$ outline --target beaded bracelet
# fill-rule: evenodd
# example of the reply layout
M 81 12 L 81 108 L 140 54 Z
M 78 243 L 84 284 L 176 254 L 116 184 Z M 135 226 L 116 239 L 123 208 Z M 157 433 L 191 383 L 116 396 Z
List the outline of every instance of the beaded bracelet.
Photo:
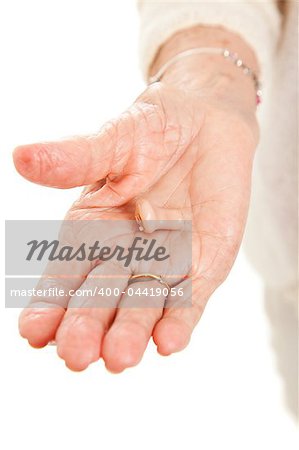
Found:
M 243 71 L 244 75 L 251 77 L 253 81 L 256 93 L 256 101 L 257 105 L 261 103 L 262 97 L 261 85 L 257 76 L 239 57 L 237 53 L 232 52 L 226 48 L 202 47 L 200 48 L 195 48 L 189 49 L 179 53 L 173 57 L 162 66 L 155 75 L 149 78 L 149 82 L 150 84 L 161 80 L 162 77 L 170 66 L 178 61 L 183 58 L 188 56 L 204 54 L 213 54 L 222 55 L 226 59 L 230 60 L 234 64 Z

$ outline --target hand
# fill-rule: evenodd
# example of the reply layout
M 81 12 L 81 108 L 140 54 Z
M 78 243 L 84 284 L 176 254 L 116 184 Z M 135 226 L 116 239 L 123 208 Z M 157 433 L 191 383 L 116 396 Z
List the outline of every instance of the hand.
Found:
M 184 76 L 180 76 L 180 66 L 169 72 L 165 81 L 151 86 L 139 97 L 131 108 L 118 119 L 105 126 L 98 135 L 66 141 L 21 147 L 15 152 L 15 163 L 18 170 L 30 180 L 52 186 L 69 187 L 92 182 L 71 210 L 74 218 L 85 217 L 90 213 L 96 216 L 107 205 L 115 207 L 138 195 L 149 200 L 154 205 L 166 209 L 184 209 L 185 217 L 193 219 L 194 234 L 193 253 L 193 308 L 166 309 L 153 328 L 152 334 L 160 353 L 169 354 L 185 347 L 211 293 L 226 277 L 232 265 L 241 241 L 248 208 L 252 162 L 258 136 L 255 116 L 254 93 L 249 80 L 228 67 L 219 74 L 214 72 L 222 62 L 212 60 L 210 77 L 206 68 L 206 79 L 197 82 L 191 60 L 188 71 L 184 66 Z M 193 84 L 190 90 L 186 73 L 190 74 Z M 128 214 L 133 220 L 133 210 Z M 99 181 L 106 177 L 107 182 Z
M 52 340 L 56 341 L 58 355 L 64 359 L 68 367 L 74 370 L 82 370 L 102 356 L 108 369 L 114 372 L 118 372 L 129 366 L 137 364 L 142 356 L 155 325 L 163 315 L 163 308 L 191 307 L 190 289 L 192 281 L 187 278 L 191 268 L 191 246 L 190 231 L 157 231 L 150 236 L 139 232 L 136 222 L 127 220 L 129 208 L 124 207 L 117 210 L 108 211 L 91 210 L 89 214 L 76 212 L 76 221 L 71 209 L 62 225 L 58 238 L 59 246 L 55 250 L 55 260 L 50 260 L 36 288 L 40 292 L 46 292 L 41 296 L 33 296 L 29 305 L 24 310 L 20 318 L 20 333 L 35 347 L 42 347 Z M 58 255 L 66 251 L 73 254 L 83 245 L 86 253 L 84 258 L 66 260 L 57 259 Z M 163 274 L 161 282 L 151 278 L 130 283 L 132 274 Z M 111 249 L 112 253 L 122 248 L 126 251 L 104 260 L 99 256 L 100 249 Z M 38 228 L 44 239 L 48 239 L 49 225 L 43 229 Z M 164 250 L 163 258 L 152 257 L 158 249 Z M 33 259 L 36 273 L 36 258 L 41 250 L 39 246 Z M 150 258 L 144 256 L 153 242 Z M 125 257 L 132 246 L 136 248 L 126 260 Z M 88 250 L 93 249 L 93 253 L 88 258 Z M 53 296 L 54 289 L 60 294 Z M 97 249 L 92 248 L 97 242 Z M 139 252 L 144 248 L 143 255 Z

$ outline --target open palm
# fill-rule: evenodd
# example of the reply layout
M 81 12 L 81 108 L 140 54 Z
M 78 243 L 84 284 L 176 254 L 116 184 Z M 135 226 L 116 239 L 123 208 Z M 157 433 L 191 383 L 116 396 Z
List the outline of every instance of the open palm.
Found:
M 178 210 L 178 218 L 193 219 L 193 265 L 192 308 L 128 308 L 120 321 L 115 313 L 105 320 L 100 309 L 84 308 L 65 313 L 65 308 L 50 310 L 26 309 L 21 316 L 20 325 L 21 334 L 33 345 L 42 346 L 55 337 L 66 344 L 67 350 L 60 350 L 60 354 L 71 368 L 80 370 L 102 355 L 109 370 L 120 371 L 139 362 L 151 334 L 156 342 L 159 352 L 166 355 L 185 347 L 210 295 L 226 277 L 235 259 L 241 240 L 246 219 L 250 190 L 251 167 L 257 139 L 257 132 L 254 116 L 237 111 L 235 107 L 205 96 L 198 96 L 157 83 L 143 93 L 129 110 L 103 127 L 97 135 L 59 142 L 36 144 L 17 148 L 14 155 L 15 165 L 21 174 L 32 181 L 50 186 L 65 188 L 81 185 L 87 185 L 80 198 L 70 210 L 66 218 L 77 219 L 121 218 L 134 219 L 134 201 L 141 198 L 164 210 L 167 216 L 167 209 Z M 78 338 L 83 328 L 89 337 L 82 352 Z M 60 325 L 66 322 L 62 333 Z

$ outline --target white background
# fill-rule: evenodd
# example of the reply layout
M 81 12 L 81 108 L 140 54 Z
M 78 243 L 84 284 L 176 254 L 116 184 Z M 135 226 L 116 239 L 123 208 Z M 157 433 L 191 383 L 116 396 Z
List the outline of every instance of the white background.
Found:
M 151 342 L 141 365 L 118 375 L 107 373 L 101 360 L 82 373 L 72 373 L 55 354 L 55 346 L 36 351 L 18 336 L 17 319 L 19 311 L 1 309 L 1 385 L 2 431 L 0 437 L 3 449 L 106 449 L 212 449 L 249 450 L 256 449 L 295 449 L 296 430 L 295 423 L 284 407 L 282 383 L 278 374 L 270 340 L 270 329 L 263 309 L 263 288 L 259 278 L 241 253 L 229 278 L 212 298 L 188 348 L 183 352 L 166 358 L 159 356 Z M 1 131 L 1 219 L 60 219 L 79 192 L 75 189 L 67 191 L 44 188 L 25 181 L 14 170 L 10 153 L 16 145 L 96 131 L 104 121 L 123 111 L 141 91 L 144 85 L 138 67 L 138 14 L 133 1 L 11 0 L 0 4 L 1 81 L 0 85 Z

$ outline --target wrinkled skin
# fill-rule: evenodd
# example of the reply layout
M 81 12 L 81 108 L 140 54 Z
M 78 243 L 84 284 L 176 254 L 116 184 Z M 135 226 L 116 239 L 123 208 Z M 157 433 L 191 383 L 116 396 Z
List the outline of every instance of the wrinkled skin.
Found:
M 155 83 L 146 90 L 126 112 L 103 127 L 97 135 L 50 143 L 43 143 L 18 147 L 13 155 L 16 168 L 27 179 L 40 184 L 62 188 L 86 185 L 81 197 L 67 213 L 67 219 L 134 219 L 134 200 L 142 196 L 158 207 L 184 209 L 184 216 L 193 220 L 192 308 L 129 308 L 125 309 L 79 308 L 26 308 L 20 316 L 20 333 L 35 347 L 45 346 L 49 341 L 56 339 L 58 353 L 72 370 L 82 370 L 102 356 L 109 371 L 118 372 L 139 363 L 151 335 L 160 354 L 165 355 L 182 350 L 189 342 L 191 334 L 203 311 L 208 298 L 227 276 L 236 256 L 242 237 L 248 209 L 252 163 L 258 135 L 254 114 L 233 102 L 225 101 L 213 96 L 191 94 L 181 89 L 174 89 L 161 83 Z

